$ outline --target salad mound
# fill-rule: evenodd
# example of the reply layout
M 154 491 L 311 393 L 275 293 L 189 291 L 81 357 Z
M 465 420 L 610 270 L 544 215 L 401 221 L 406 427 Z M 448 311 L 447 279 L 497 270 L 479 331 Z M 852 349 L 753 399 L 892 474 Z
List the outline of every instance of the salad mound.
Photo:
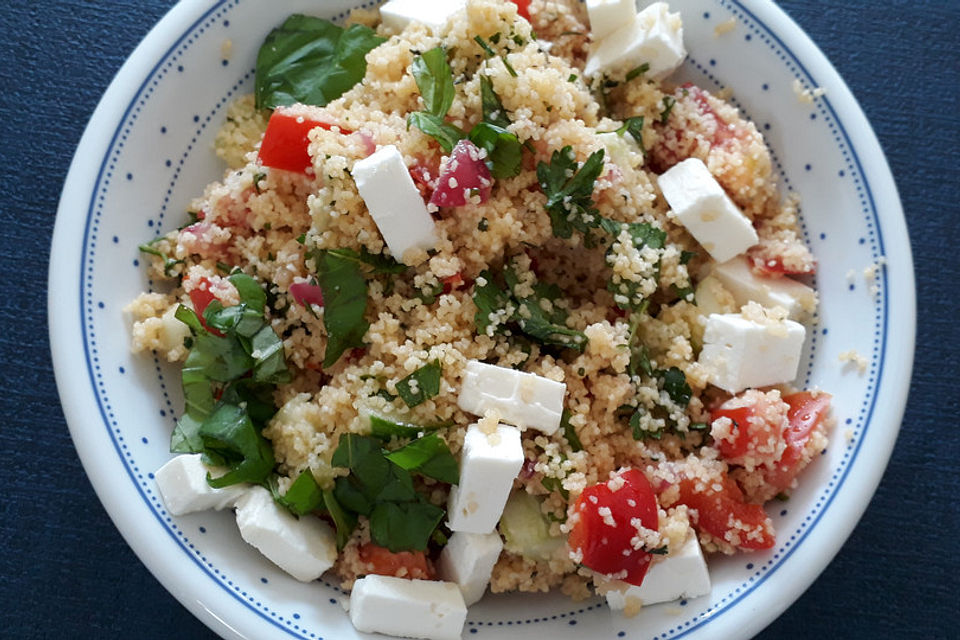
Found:
M 710 591 L 704 556 L 772 549 L 777 536 L 763 503 L 788 497 L 802 469 L 827 446 L 830 395 L 792 387 L 816 293 L 802 281 L 817 265 L 799 237 L 796 197 L 781 197 L 762 134 L 720 95 L 670 78 L 684 58 L 681 17 L 658 2 L 637 13 L 632 3 L 505 2 L 482 0 L 430 6 L 392 0 L 376 11 L 355 11 L 345 28 L 311 16 L 292 15 L 271 31 L 258 52 L 255 93 L 231 104 L 215 145 L 229 169 L 190 204 L 184 225 L 142 245 L 156 289 L 131 302 L 134 351 L 152 350 L 181 367 L 185 408 L 171 437 L 172 462 L 156 476 L 172 513 L 205 508 L 236 508 L 243 538 L 301 581 L 330 571 L 355 595 L 351 615 L 358 629 L 410 635 L 403 621 L 376 618 L 409 599 L 430 598 L 454 620 L 485 592 L 560 590 L 577 600 L 600 592 L 612 607 L 636 615 L 643 605 Z M 626 26 L 592 37 L 589 24 L 613 24 L 601 4 L 624 11 Z

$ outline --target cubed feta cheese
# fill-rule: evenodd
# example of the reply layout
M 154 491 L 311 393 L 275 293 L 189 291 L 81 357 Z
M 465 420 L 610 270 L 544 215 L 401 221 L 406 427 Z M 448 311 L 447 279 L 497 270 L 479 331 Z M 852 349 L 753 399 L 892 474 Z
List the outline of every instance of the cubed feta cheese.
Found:
M 744 318 L 742 314 L 711 314 L 707 319 L 699 361 L 707 372 L 709 382 L 731 393 L 735 393 L 750 387 L 760 387 L 793 381 L 796 376 L 805 335 L 804 326 L 790 320 L 773 320 L 763 323 Z
M 462 594 L 465 604 L 469 606 L 481 599 L 488 585 L 494 567 L 503 547 L 503 541 L 498 533 L 479 534 L 456 532 L 451 536 L 441 552 L 439 563 L 439 573 L 441 577 L 457 584 Z
M 212 488 L 207 481 L 208 473 L 214 476 L 223 475 L 225 470 L 204 465 L 200 454 L 184 454 L 171 459 L 155 472 L 155 478 L 159 492 L 169 512 L 177 516 L 201 510 L 230 508 L 251 487 L 247 484 L 241 484 L 220 488 Z
M 349 614 L 354 626 L 358 631 L 429 640 L 460 640 L 467 612 L 467 608 L 457 585 L 451 582 L 416 580 L 377 575 L 369 575 L 356 581 L 351 592 Z
M 660 79 L 668 75 L 681 65 L 686 55 L 683 43 L 682 22 L 679 13 L 670 13 L 666 3 L 655 2 L 643 10 L 631 20 L 596 43 L 589 56 L 584 71 L 586 76 L 594 76 L 601 73 L 618 79 L 644 64 L 649 65 L 644 77 Z
M 611 33 L 632 22 L 637 14 L 635 0 L 586 0 L 586 6 L 589 18 L 593 42 L 599 41 Z
M 405 253 L 411 249 L 433 249 L 437 242 L 434 221 L 412 179 L 401 154 L 395 145 L 386 145 L 368 157 L 355 163 L 352 174 L 360 194 L 391 252 L 398 261 L 403 261 Z
M 811 288 L 788 277 L 767 277 L 756 275 L 750 267 L 748 260 L 745 256 L 738 256 L 713 268 L 711 273 L 734 297 L 738 306 L 746 305 L 750 300 L 769 308 L 780 306 L 787 311 L 790 318 L 795 320 L 813 312 L 817 303 L 816 292 Z
M 523 465 L 524 456 L 519 429 L 505 425 L 498 425 L 492 433 L 485 433 L 477 424 L 468 427 L 461 453 L 459 483 L 451 488 L 448 504 L 449 528 L 454 531 L 481 534 L 492 533 L 500 519 L 514 480 Z
M 337 551 L 334 532 L 328 524 L 313 516 L 308 515 L 298 519 L 285 509 L 276 504 L 270 492 L 262 487 L 253 487 L 236 502 L 236 519 L 242 538 L 255 547 L 271 561 L 298 580 L 308 582 L 318 578 L 333 565 L 337 557 Z
M 633 599 L 637 599 L 643 606 L 672 601 L 683 597 L 692 598 L 708 594 L 711 588 L 710 577 L 695 533 L 691 530 L 681 548 L 664 559 L 651 565 L 640 586 L 626 585 L 621 589 L 612 589 L 606 592 L 605 597 L 611 609 L 622 610 L 628 607 Z
M 465 8 L 467 0 L 389 0 L 380 7 L 380 13 L 383 25 L 395 32 L 400 32 L 413 22 L 425 25 L 433 33 L 438 35 L 452 16 Z
M 716 261 L 724 263 L 757 243 L 759 238 L 749 219 L 738 209 L 701 160 L 690 158 L 675 165 L 657 178 L 658 184 L 677 221 L 682 224 Z
M 457 406 L 466 411 L 482 416 L 488 410 L 496 411 L 502 421 L 522 428 L 533 427 L 549 435 L 558 429 L 561 421 L 566 384 L 534 374 L 472 360 L 467 362 Z

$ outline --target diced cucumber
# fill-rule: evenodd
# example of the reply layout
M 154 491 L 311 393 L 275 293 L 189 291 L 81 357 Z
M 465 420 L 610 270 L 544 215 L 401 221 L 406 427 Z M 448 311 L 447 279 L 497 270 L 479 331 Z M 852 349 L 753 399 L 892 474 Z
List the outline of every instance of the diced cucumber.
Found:
M 551 536 L 549 532 L 550 522 L 540 510 L 540 500 L 522 490 L 513 492 L 507 502 L 500 520 L 499 529 L 505 540 L 504 550 L 535 560 L 547 560 L 554 556 L 564 545 L 564 538 Z

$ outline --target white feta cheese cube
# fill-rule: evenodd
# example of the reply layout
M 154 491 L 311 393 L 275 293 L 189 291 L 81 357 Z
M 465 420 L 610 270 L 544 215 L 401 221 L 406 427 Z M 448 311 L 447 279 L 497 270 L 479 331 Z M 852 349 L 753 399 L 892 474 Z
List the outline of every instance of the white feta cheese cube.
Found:
M 503 548 L 503 541 L 498 533 L 478 534 L 463 532 L 456 532 L 451 536 L 441 552 L 439 563 L 439 573 L 441 577 L 457 584 L 462 594 L 465 604 L 469 606 L 481 599 L 489 583 L 492 571 Z
M 380 13 L 383 25 L 396 32 L 400 32 L 413 22 L 425 25 L 432 33 L 439 34 L 452 16 L 465 8 L 467 0 L 389 0 L 380 7 Z
M 405 253 L 411 249 L 433 249 L 437 242 L 434 221 L 412 179 L 401 154 L 396 146 L 387 144 L 370 156 L 355 163 L 352 174 L 360 194 L 391 252 L 398 261 L 403 261 Z
M 566 388 L 565 384 L 534 374 L 471 360 L 467 364 L 457 405 L 465 411 L 482 416 L 487 410 L 496 410 L 502 421 L 523 428 L 536 428 L 549 435 L 555 432 L 560 425 Z
M 349 615 L 354 627 L 361 632 L 375 633 L 428 640 L 460 640 L 467 610 L 459 589 L 455 583 L 447 582 L 408 579 L 377 575 L 369 575 L 355 581 L 350 597 Z
M 448 503 L 448 526 L 453 531 L 481 534 L 487 534 L 494 530 L 501 516 L 513 484 L 524 462 L 524 456 L 519 429 L 505 425 L 498 425 L 494 432 L 487 434 L 475 424 L 468 427 L 461 453 L 459 484 L 451 488 Z
M 584 67 L 585 76 L 594 76 L 601 73 L 618 79 L 644 64 L 648 65 L 645 77 L 655 79 L 666 77 L 682 64 L 686 54 L 683 42 L 682 22 L 679 13 L 670 13 L 666 3 L 655 2 L 643 10 L 630 21 L 611 33 L 595 44 Z
M 701 160 L 690 158 L 675 165 L 657 178 L 658 184 L 677 221 L 682 224 L 716 261 L 724 263 L 757 243 L 759 238 L 751 222 L 732 201 Z
M 171 459 L 155 472 L 155 478 L 159 492 L 169 512 L 177 516 L 193 512 L 211 509 L 217 510 L 232 507 L 238 499 L 251 487 L 247 484 L 241 484 L 220 488 L 212 488 L 207 481 L 208 472 L 213 477 L 223 475 L 225 470 L 204 465 L 200 454 L 184 454 Z
M 334 564 L 337 554 L 334 532 L 328 524 L 313 516 L 305 516 L 298 519 L 285 509 L 276 504 L 270 492 L 262 487 L 253 487 L 236 503 L 236 519 L 242 538 L 275 564 L 298 580 L 308 582 L 315 580 Z
M 635 0 L 586 0 L 586 6 L 589 18 L 592 37 L 594 42 L 599 41 L 620 28 L 632 22 L 637 14 Z
M 605 595 L 607 602 L 611 609 L 622 610 L 633 604 L 631 600 L 636 599 L 643 606 L 676 600 L 680 598 L 693 598 L 708 594 L 711 588 L 710 577 L 695 533 L 691 530 L 682 547 L 661 561 L 651 565 L 640 586 L 623 585 L 627 588 L 608 590 Z
M 805 327 L 791 320 L 772 321 L 762 323 L 744 318 L 742 314 L 711 314 L 707 319 L 699 361 L 708 373 L 709 382 L 733 394 L 750 387 L 760 387 L 789 382 L 795 379 L 805 336 Z
M 755 274 L 751 268 L 748 259 L 744 256 L 738 256 L 714 267 L 711 273 L 734 297 L 738 306 L 742 306 L 752 301 L 769 308 L 779 306 L 785 309 L 791 319 L 797 320 L 814 311 L 817 304 L 816 293 L 812 288 L 788 277 L 766 277 Z

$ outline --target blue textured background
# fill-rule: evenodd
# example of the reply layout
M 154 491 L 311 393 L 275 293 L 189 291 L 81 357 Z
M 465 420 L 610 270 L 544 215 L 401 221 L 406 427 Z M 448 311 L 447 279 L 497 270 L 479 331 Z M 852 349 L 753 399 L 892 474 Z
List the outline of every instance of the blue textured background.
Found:
M 139 563 L 113 526 L 86 479 L 67 432 L 54 385 L 46 330 L 45 289 L 51 235 L 60 189 L 77 142 L 103 91 L 128 54 L 172 3 L 158 0 L 10 0 L 0 3 L 0 134 L 7 194 L 0 202 L 0 408 L 0 638 L 210 638 L 214 635 L 182 608 Z M 834 561 L 800 599 L 759 638 L 960 638 L 958 535 L 960 531 L 960 424 L 960 332 L 958 326 L 960 159 L 960 1 L 811 1 L 783 0 L 780 4 L 817 42 L 847 81 L 869 117 L 891 164 L 907 215 L 917 272 L 919 315 L 916 363 L 904 425 L 888 470 L 862 521 Z

